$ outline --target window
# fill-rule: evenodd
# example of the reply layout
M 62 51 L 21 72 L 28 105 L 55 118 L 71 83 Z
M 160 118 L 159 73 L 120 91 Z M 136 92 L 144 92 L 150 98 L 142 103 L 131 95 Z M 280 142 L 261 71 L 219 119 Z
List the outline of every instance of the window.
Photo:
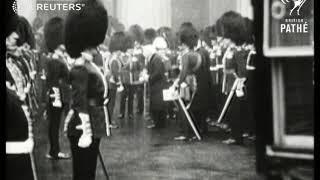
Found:
M 304 59 L 298 60 L 292 60 L 272 61 L 272 80 L 273 88 L 272 86 L 273 102 L 273 118 L 274 140 L 275 146 L 286 148 L 299 149 L 313 151 L 314 147 L 314 105 L 313 62 L 309 57 L 308 60 Z

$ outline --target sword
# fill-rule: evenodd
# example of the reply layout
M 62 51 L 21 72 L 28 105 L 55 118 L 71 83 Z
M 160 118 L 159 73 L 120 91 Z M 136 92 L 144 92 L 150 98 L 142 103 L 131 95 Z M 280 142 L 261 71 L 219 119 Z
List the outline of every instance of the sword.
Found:
M 191 117 L 184 103 L 180 97 L 179 96 L 178 101 L 179 103 L 182 108 L 185 115 L 186 116 L 189 123 L 194 132 L 198 139 L 199 140 L 201 140 L 201 137 L 196 127 L 195 126 L 194 122 L 193 122 Z
M 144 94 L 143 92 L 144 100 L 144 116 L 146 117 L 148 115 L 147 110 L 147 84 L 145 81 L 144 86 Z
M 236 89 L 239 82 L 239 79 L 236 79 L 233 84 L 232 88 L 229 94 L 225 104 L 221 113 L 217 122 L 218 123 L 220 123 L 222 120 L 228 108 L 234 94 Z
M 99 148 L 98 153 L 99 159 L 102 166 L 103 171 L 106 178 L 106 180 L 109 180 L 109 175 L 108 174 L 103 160 L 100 149 Z
M 148 108 L 147 103 L 147 90 L 148 86 L 147 85 L 147 81 L 145 81 L 144 84 L 144 117 L 147 117 L 149 115 L 148 113 L 147 106 Z M 147 69 L 148 63 L 150 60 L 150 59 L 152 56 L 145 58 L 145 69 Z
M 38 180 L 38 178 L 37 173 L 35 160 L 34 156 L 34 152 L 33 151 L 29 153 L 31 162 L 32 171 L 34 179 L 34 180 Z
M 106 130 L 107 136 L 111 136 L 110 124 L 108 110 L 106 105 L 103 106 L 105 116 L 106 128 Z

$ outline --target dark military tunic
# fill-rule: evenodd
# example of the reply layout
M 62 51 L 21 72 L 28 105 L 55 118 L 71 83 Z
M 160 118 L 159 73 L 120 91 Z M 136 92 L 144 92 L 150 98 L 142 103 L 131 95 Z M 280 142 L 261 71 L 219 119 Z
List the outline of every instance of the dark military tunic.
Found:
M 61 99 L 64 104 L 69 102 L 70 101 L 70 97 L 68 97 L 68 94 L 70 90 L 68 90 L 69 84 L 68 86 L 69 72 L 67 65 L 61 59 L 57 59 L 49 57 L 49 59 L 47 61 L 47 75 L 46 80 L 47 80 L 46 84 L 47 86 L 48 94 L 52 94 L 53 92 L 52 88 L 54 87 L 59 88 L 61 95 L 62 99 Z M 49 100 L 49 102 L 52 102 L 52 100 Z
M 28 122 L 23 110 L 21 107 L 23 103 L 19 98 L 14 91 L 7 89 L 6 90 L 6 137 L 6 141 L 23 141 L 27 140 L 28 136 Z
M 89 114 L 91 126 L 93 132 L 93 136 L 98 138 L 106 135 L 106 128 L 104 110 L 103 110 L 105 98 L 104 96 L 105 88 L 102 78 L 96 68 L 90 63 L 86 62 L 85 64 L 81 65 L 77 65 L 72 68 L 70 74 L 70 81 L 72 88 L 72 103 L 71 107 L 75 112 L 75 114 L 71 120 L 68 126 L 68 136 L 81 136 L 82 132 L 81 130 L 77 130 L 76 126 L 81 124 L 81 121 L 77 113 L 84 113 Z
M 168 86 L 165 74 L 165 69 L 164 64 L 161 57 L 157 54 L 153 54 L 148 64 L 149 79 L 150 93 L 150 109 L 153 110 L 165 110 L 166 106 L 166 104 L 163 100 L 163 89 L 164 89 Z
M 25 115 L 21 107 L 22 103 L 13 91 L 7 89 L 6 94 L 6 116 L 5 120 L 6 128 L 6 141 L 8 142 L 13 141 L 17 141 L 21 142 L 27 140 L 28 136 L 28 123 Z M 30 158 L 29 154 L 7 154 L 5 164 L 6 162 L 6 178 L 4 179 L 21 180 L 19 179 L 33 180 L 33 176 L 32 171 Z
M 249 112 L 248 105 L 246 89 L 244 86 L 244 96 L 238 98 L 235 93 L 229 106 L 228 110 L 227 115 L 230 120 L 230 126 L 232 130 L 231 135 L 238 143 L 242 143 L 243 141 L 242 135 L 244 131 L 246 126 L 249 126 L 252 122 L 251 112 Z M 226 73 L 225 94 L 229 94 L 236 79 L 236 75 L 239 78 L 247 78 L 247 72 L 246 68 L 247 58 L 249 52 L 240 47 L 233 47 L 231 50 L 233 53 L 233 57 L 226 60 L 226 67 L 225 71 Z
M 233 52 L 233 57 L 228 59 L 227 57 L 226 59 L 225 68 L 226 76 L 225 91 L 224 91 L 227 95 L 231 90 L 232 86 L 235 80 L 235 77 L 233 73 L 234 73 L 240 78 L 242 78 L 247 77 L 246 62 L 248 54 L 248 51 L 243 51 L 245 50 L 233 48 L 231 51 Z
M 197 91 L 194 98 L 192 105 L 191 103 L 191 108 L 194 109 L 206 109 L 208 110 L 213 107 L 215 102 L 215 98 L 212 94 L 213 90 L 213 85 L 210 74 L 210 71 L 209 66 L 210 68 L 209 56 L 208 52 L 204 49 L 200 49 L 197 51 L 201 56 L 202 61 L 200 66 L 197 71 L 196 69 L 195 75 L 197 80 Z
M 22 110 L 22 105 L 25 105 L 25 101 L 22 101 L 17 93 L 16 91 L 6 88 L 5 115 L 5 119 L 6 129 L 5 136 L 6 142 L 22 142 L 26 141 L 29 137 L 29 126 L 27 117 L 23 109 Z M 29 154 L 6 154 L 5 160 L 6 166 L 6 179 L 18 180 L 23 179 L 29 180 L 33 180 L 33 176 L 32 172 L 31 161 Z M 6 72 L 6 80 L 10 85 L 15 85 L 17 89 L 24 88 L 26 81 L 25 74 L 22 72 L 27 70 L 20 69 L 23 67 L 21 63 L 19 63 L 18 57 L 14 57 L 13 61 L 18 69 L 17 68 L 15 72 L 13 68 L 9 70 L 8 67 L 15 68 L 7 64 Z M 17 72 L 20 71 L 20 73 Z
M 188 53 L 183 56 L 188 56 L 187 58 L 183 60 L 183 68 L 180 75 L 180 84 L 184 81 L 185 81 L 187 75 L 190 74 L 194 74 L 196 79 L 196 91 L 190 108 L 196 110 L 209 110 L 209 108 L 214 106 L 215 98 L 212 94 L 213 90 L 213 83 L 211 78 L 210 69 L 210 64 L 209 55 L 208 53 L 205 49 L 201 48 L 196 53 L 200 55 L 199 58 L 201 58 L 201 63 L 197 69 L 193 70 L 197 65 L 197 60 L 193 55 Z
M 137 54 L 139 55 L 134 55 L 134 56 L 136 59 L 136 61 L 132 61 L 131 67 L 131 71 L 133 78 L 132 76 L 133 83 L 138 83 L 139 85 L 139 82 L 140 74 L 145 67 L 145 59 L 143 55 L 141 54 Z M 140 84 L 142 84 L 141 82 Z
M 61 123 L 63 112 L 69 110 L 70 98 L 70 87 L 68 83 L 69 71 L 67 65 L 64 61 L 63 57 L 58 57 L 60 56 L 55 57 L 51 53 L 45 58 L 48 58 L 47 63 L 47 75 L 46 79 L 47 91 L 47 111 L 49 123 L 48 133 L 50 146 L 49 150 L 49 154 L 53 157 L 57 157 L 60 151 L 59 138 L 59 128 Z M 54 97 L 51 96 L 54 95 Z

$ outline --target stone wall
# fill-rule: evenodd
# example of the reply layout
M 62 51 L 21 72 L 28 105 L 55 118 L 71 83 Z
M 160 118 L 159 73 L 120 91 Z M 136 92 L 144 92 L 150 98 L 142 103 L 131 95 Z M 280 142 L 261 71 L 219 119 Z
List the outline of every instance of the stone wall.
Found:
M 209 1 L 211 0 L 172 0 L 172 28 L 175 29 L 179 28 L 179 27 L 183 22 L 187 22 L 188 21 L 193 23 L 197 29 L 199 29 L 209 25 Z
M 242 0 L 172 0 L 172 28 L 176 29 L 184 22 L 189 21 L 193 23 L 198 30 L 202 29 L 207 26 L 215 24 L 217 19 L 224 13 L 231 10 L 237 11 L 237 7 Z

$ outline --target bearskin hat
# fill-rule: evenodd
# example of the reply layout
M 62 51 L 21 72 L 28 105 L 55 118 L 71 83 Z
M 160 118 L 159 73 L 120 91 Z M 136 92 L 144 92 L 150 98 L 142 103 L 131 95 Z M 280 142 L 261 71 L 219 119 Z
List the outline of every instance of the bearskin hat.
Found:
M 96 47 L 104 41 L 108 27 L 108 15 L 107 11 L 104 7 L 99 1 L 95 0 L 79 0 L 75 3 L 85 4 L 79 11 L 75 10 L 69 12 L 66 19 L 65 28 L 65 45 L 67 51 L 71 57 L 76 58 L 80 56 L 82 51 L 88 48 Z

